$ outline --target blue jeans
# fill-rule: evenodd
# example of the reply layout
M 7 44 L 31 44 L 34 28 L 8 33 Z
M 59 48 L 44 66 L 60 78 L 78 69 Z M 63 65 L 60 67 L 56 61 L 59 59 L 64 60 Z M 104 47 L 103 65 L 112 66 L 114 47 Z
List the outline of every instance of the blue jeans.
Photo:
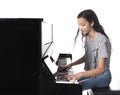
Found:
M 94 78 L 89 78 L 84 81 L 79 82 L 82 87 L 83 90 L 95 88 L 102 87 L 108 87 L 111 81 L 111 74 L 109 70 L 106 70 L 103 74 L 99 75 Z

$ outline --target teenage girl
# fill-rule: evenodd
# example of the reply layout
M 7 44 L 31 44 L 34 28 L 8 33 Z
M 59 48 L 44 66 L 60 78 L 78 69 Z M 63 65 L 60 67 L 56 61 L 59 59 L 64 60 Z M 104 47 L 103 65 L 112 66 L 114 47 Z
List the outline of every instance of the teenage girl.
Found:
M 77 34 L 75 38 L 76 39 L 80 31 L 83 37 L 85 37 L 85 44 L 84 49 L 85 47 L 85 52 L 84 56 L 79 59 L 76 61 L 67 65 L 66 68 L 69 69 L 73 66 L 76 65 L 83 63 L 85 63 L 85 68 L 84 66 L 85 71 L 81 72 L 71 75 L 67 75 L 64 77 L 70 80 L 79 80 L 83 78 L 90 77 L 85 81 L 78 82 L 82 85 L 83 89 L 84 90 L 99 87 L 105 87 L 109 86 L 109 85 L 111 81 L 110 64 L 111 48 L 111 44 L 109 40 L 109 38 L 106 33 L 105 33 L 103 28 L 100 24 L 97 16 L 93 10 L 87 9 L 89 10 L 85 10 L 79 13 L 77 17 L 79 28 Z

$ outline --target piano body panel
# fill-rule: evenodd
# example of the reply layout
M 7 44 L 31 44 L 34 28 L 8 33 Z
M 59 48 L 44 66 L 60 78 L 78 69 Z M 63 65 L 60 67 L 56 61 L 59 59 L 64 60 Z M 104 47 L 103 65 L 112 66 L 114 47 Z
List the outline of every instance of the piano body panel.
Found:
M 60 93 L 57 95 L 82 95 L 82 88 L 80 84 L 68 84 L 60 83 L 56 83 L 57 86 L 55 86 L 59 89 L 57 91 Z
M 44 80 L 40 82 L 40 95 L 82 95 L 82 89 L 81 85 L 77 84 L 69 84 L 61 83 L 57 83 L 50 81 L 46 81 Z
M 52 81 L 46 80 L 41 80 L 40 85 L 40 95 L 58 95 L 57 86 L 56 88 L 56 83 Z

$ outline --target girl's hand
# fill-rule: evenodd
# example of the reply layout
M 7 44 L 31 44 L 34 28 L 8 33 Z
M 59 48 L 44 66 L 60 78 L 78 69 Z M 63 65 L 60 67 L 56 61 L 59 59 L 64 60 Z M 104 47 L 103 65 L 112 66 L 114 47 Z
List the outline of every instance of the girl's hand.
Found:
M 57 71 L 66 71 L 64 70 L 68 71 L 70 68 L 71 70 L 72 64 L 72 63 L 65 66 L 59 66 Z
M 71 69 L 72 65 L 72 64 L 73 63 L 69 64 L 63 68 L 67 68 L 65 69 L 67 70 Z
M 57 71 L 65 71 L 66 69 L 66 67 L 64 66 L 59 66 Z
M 75 82 L 77 80 L 81 78 L 82 78 L 83 75 L 81 71 L 80 73 L 69 75 L 64 76 L 65 79 L 71 80 Z

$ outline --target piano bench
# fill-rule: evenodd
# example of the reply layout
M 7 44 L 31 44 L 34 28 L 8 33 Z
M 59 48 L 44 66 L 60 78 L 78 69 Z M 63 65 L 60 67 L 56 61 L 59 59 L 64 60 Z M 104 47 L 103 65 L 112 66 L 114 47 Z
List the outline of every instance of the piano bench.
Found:
M 101 88 L 96 88 L 92 89 L 94 95 L 120 95 L 120 90 L 111 90 L 110 87 L 105 87 Z

